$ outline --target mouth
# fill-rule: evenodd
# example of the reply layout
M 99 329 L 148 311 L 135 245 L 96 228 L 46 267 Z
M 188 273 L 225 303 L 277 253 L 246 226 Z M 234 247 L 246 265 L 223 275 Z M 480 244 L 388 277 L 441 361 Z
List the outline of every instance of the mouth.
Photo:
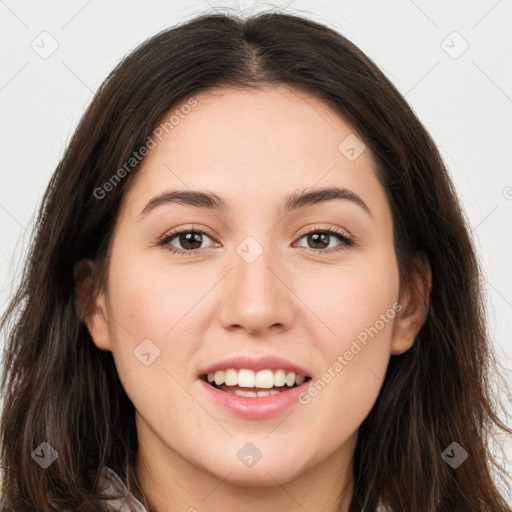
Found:
M 233 394 L 244 397 L 264 397 L 276 395 L 283 393 L 300 386 L 305 383 L 311 380 L 311 376 L 297 374 L 294 372 L 281 369 L 266 369 L 255 372 L 249 369 L 240 369 L 231 368 L 224 370 L 219 370 L 212 373 L 203 374 L 198 377 L 211 387 L 228 394 Z

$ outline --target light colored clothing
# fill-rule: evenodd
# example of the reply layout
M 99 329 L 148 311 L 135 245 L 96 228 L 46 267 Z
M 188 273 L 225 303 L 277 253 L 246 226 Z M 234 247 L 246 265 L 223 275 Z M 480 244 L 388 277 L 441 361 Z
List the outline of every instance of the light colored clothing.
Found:
M 146 508 L 135 498 L 128 492 L 127 488 L 118 475 L 112 469 L 105 467 L 101 473 L 100 492 L 107 496 L 114 496 L 117 494 L 121 494 L 125 496 L 131 495 L 134 502 L 134 505 L 130 507 L 126 502 L 126 500 L 122 498 L 108 500 L 107 510 L 114 512 L 147 512 Z
M 101 488 L 101 492 L 107 496 L 115 496 L 117 493 L 126 496 L 130 495 L 125 485 L 117 474 L 111 468 L 105 467 L 102 473 Z M 113 499 L 108 501 L 108 510 L 114 512 L 147 512 L 147 509 L 135 498 L 131 494 L 134 504 L 131 509 L 123 498 Z M 381 505 L 376 509 L 380 512 L 388 512 L 389 509 Z

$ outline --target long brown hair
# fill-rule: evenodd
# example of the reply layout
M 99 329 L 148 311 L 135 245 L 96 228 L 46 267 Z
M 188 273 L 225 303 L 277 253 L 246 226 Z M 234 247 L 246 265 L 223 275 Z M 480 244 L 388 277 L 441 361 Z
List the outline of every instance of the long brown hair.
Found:
M 81 317 L 75 294 L 75 264 L 83 258 L 106 262 L 112 232 L 122 200 L 139 164 L 127 170 L 126 163 L 147 141 L 164 115 L 197 93 L 221 87 L 251 88 L 280 84 L 314 95 L 330 106 L 357 131 L 378 162 L 378 177 L 388 195 L 394 219 L 394 241 L 401 279 L 407 279 L 415 254 L 422 250 L 430 261 L 433 283 L 427 317 L 412 348 L 402 355 L 392 356 L 377 402 L 361 426 L 354 461 L 355 488 L 349 512 L 374 511 L 379 500 L 393 511 L 424 512 L 510 511 L 494 478 L 506 475 L 491 453 L 490 442 L 497 431 L 512 432 L 502 421 L 491 379 L 498 367 L 486 328 L 481 276 L 467 224 L 445 166 L 434 143 L 403 97 L 371 60 L 341 34 L 304 17 L 272 11 L 245 18 L 237 14 L 207 13 L 153 36 L 124 59 L 107 77 L 81 120 L 44 194 L 22 280 L 0 324 L 7 332 L 2 388 L 4 405 L 0 431 L 3 511 L 101 510 L 96 487 L 100 471 L 107 465 L 130 483 L 130 490 L 145 503 L 141 490 L 135 487 L 133 468 L 138 446 L 134 409 L 121 384 L 110 352 L 97 349 Z M 455 441 L 468 452 L 468 459 L 455 469 L 440 454 Z M 44 471 L 30 455 L 44 441 L 59 455 Z M 122 179 L 111 179 L 125 165 Z

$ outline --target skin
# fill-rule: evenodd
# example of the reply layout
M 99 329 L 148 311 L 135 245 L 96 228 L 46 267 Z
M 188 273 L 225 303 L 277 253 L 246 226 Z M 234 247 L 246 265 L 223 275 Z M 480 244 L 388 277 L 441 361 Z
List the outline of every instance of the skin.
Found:
M 139 444 L 137 476 L 149 501 L 159 512 L 192 510 L 205 511 L 333 511 L 344 480 L 348 484 L 342 511 L 347 511 L 352 493 L 351 464 L 359 427 L 376 401 L 391 355 L 408 351 L 424 319 L 427 293 L 422 278 L 429 280 L 428 266 L 401 288 L 393 240 L 392 215 L 384 189 L 375 176 L 375 161 L 368 147 L 352 162 L 337 147 L 354 130 L 321 101 L 281 86 L 256 91 L 223 89 L 195 96 L 199 104 L 152 149 L 131 183 L 113 235 L 105 289 L 94 298 L 93 306 L 83 314 L 96 347 L 112 351 L 120 378 L 135 407 Z M 345 353 L 364 328 L 371 326 L 397 302 L 402 308 L 346 365 L 308 404 L 297 403 L 275 418 L 260 420 L 240 418 L 216 406 L 202 391 L 196 376 L 210 363 L 238 354 L 282 356 L 306 368 L 315 381 Z M 215 212 L 179 204 L 162 205 L 138 220 L 141 211 L 152 197 L 172 188 L 213 191 L 230 205 L 230 212 Z M 359 195 L 370 209 L 371 215 L 353 201 L 330 200 L 282 215 L 285 197 L 293 192 L 330 186 L 344 187 Z M 174 254 L 156 241 L 174 228 L 191 229 L 208 231 L 194 256 Z M 304 235 L 337 226 L 352 236 L 356 244 L 350 248 L 332 234 L 321 246 Z M 261 245 L 263 253 L 249 265 L 235 250 L 248 235 Z M 147 367 L 132 352 L 148 337 L 160 350 L 160 356 Z M 263 457 L 249 469 L 235 455 L 246 442 L 254 443 Z M 177 236 L 168 245 L 188 251 Z M 93 275 L 95 265 L 84 261 Z

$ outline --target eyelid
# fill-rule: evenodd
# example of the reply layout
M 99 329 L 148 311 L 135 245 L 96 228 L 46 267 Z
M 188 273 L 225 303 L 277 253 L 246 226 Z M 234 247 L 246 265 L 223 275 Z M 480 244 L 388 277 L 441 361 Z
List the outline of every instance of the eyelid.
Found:
M 186 225 L 184 226 L 180 226 L 172 229 L 166 232 L 157 240 L 157 244 L 163 241 L 172 236 L 180 233 L 184 231 L 186 232 L 193 231 L 203 233 L 207 235 L 213 240 L 217 242 L 216 238 L 213 233 L 210 229 L 203 226 L 197 225 Z
M 349 239 L 354 240 L 354 236 L 346 230 L 337 226 L 315 224 L 315 225 L 306 227 L 302 229 L 297 233 L 296 237 L 299 238 L 315 230 L 319 231 L 330 230 L 337 232 L 339 234 L 344 236 Z M 204 232 L 211 238 L 216 241 L 216 237 L 210 229 L 200 225 L 186 225 L 175 228 L 164 233 L 158 240 L 159 242 L 174 234 L 184 231 L 193 231 Z
M 333 231 L 341 235 L 350 240 L 354 240 L 353 235 L 346 230 L 337 226 L 334 226 L 326 224 L 325 225 L 315 224 L 316 225 L 306 227 L 299 231 L 296 237 L 300 238 L 305 235 L 315 231 Z
M 346 230 L 337 226 L 314 224 L 316 225 L 306 227 L 299 231 L 294 240 L 298 241 L 306 235 L 317 232 L 326 232 L 338 238 L 341 243 L 341 249 L 333 248 L 324 250 L 305 247 L 300 247 L 308 252 L 319 254 L 328 254 L 335 253 L 341 250 L 349 248 L 357 244 L 355 238 Z M 180 226 L 168 231 L 158 239 L 156 245 L 161 246 L 166 246 L 171 239 L 180 234 L 186 232 L 195 232 L 205 234 L 215 243 L 219 243 L 210 229 L 203 226 L 191 225 L 187 226 Z M 184 250 L 174 247 L 169 251 L 184 255 L 194 255 L 198 253 L 212 248 L 213 247 L 188 250 Z

